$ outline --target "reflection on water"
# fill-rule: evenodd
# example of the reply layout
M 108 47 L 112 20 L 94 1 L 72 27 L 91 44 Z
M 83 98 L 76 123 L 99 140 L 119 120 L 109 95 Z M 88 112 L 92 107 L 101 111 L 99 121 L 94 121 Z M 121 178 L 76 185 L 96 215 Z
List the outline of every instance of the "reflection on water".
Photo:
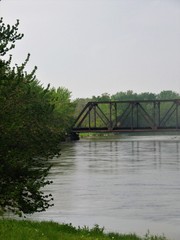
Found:
M 54 159 L 54 165 L 49 176 L 54 182 L 47 190 L 53 194 L 55 199 L 54 202 L 55 206 L 44 213 L 32 215 L 34 219 L 49 220 L 72 223 L 75 225 L 87 225 L 91 226 L 98 224 L 105 227 L 106 231 L 133 232 L 140 234 L 145 234 L 148 229 L 153 233 L 164 234 L 175 239 L 180 239 L 180 228 L 179 230 L 180 219 L 180 136 L 175 136 L 128 136 L 99 138 L 82 140 L 71 143 L 67 143 L 62 146 L 62 153 L 59 159 Z

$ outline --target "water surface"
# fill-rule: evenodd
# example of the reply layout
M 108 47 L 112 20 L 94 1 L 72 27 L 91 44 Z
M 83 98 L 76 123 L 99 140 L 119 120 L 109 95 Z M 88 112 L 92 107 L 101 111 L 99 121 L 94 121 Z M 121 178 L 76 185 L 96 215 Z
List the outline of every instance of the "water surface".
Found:
M 62 154 L 58 159 L 54 159 L 54 164 L 49 177 L 55 182 L 47 189 L 54 195 L 54 207 L 50 208 L 47 212 L 33 215 L 33 219 L 48 220 L 70 223 L 77 226 L 82 226 L 87 225 L 91 227 L 95 224 L 105 227 L 105 231 L 117 231 L 123 233 L 135 232 L 140 235 L 144 235 L 149 229 L 152 234 L 164 234 L 172 239 L 180 240 L 180 140 L 180 136 L 167 135 L 163 136 L 135 136 L 122 135 L 113 137 L 108 136 L 100 138 L 83 139 L 79 141 L 63 144 L 62 149 Z

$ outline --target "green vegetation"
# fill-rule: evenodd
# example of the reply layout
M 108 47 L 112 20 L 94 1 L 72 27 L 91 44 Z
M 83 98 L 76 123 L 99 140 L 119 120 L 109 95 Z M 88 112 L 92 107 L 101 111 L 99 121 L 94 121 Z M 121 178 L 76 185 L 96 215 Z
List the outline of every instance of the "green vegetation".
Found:
M 97 224 L 91 230 L 86 226 L 82 228 L 76 228 L 70 224 L 60 224 L 52 222 L 39 222 L 25 221 L 7 220 L 3 219 L 5 220 L 0 220 L 0 239 L 7 240 L 25 240 L 23 239 L 30 240 L 81 240 L 79 239 L 88 240 L 168 240 L 163 236 L 152 236 L 148 233 L 143 237 L 139 237 L 134 234 L 128 234 L 108 233 L 104 233 L 104 228 L 100 228 Z
M 2 214 L 6 211 L 11 211 L 19 215 L 36 212 L 43 211 L 47 208 L 52 205 L 52 194 L 45 195 L 41 189 L 52 181 L 45 180 L 51 166 L 50 161 L 53 157 L 58 156 L 60 151 L 60 142 L 65 139 L 70 130 L 73 121 L 74 105 L 70 100 L 70 92 L 66 89 L 62 88 L 54 89 L 49 86 L 45 89 L 35 77 L 36 67 L 28 74 L 25 69 L 28 63 L 30 55 L 28 54 L 27 58 L 20 66 L 16 65 L 12 67 L 12 56 L 10 55 L 8 61 L 1 58 L 8 53 L 8 51 L 15 47 L 15 41 L 22 39 L 23 35 L 18 33 L 19 20 L 14 26 L 5 25 L 0 18 L 0 111 L 0 188 L 0 213 Z

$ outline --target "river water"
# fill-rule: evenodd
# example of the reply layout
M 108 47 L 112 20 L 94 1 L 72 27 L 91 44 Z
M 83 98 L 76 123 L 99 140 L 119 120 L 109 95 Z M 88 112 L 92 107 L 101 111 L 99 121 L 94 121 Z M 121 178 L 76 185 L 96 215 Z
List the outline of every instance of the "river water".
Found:
M 155 135 L 145 136 L 119 135 L 117 136 L 108 136 L 97 138 L 82 139 L 78 141 L 63 144 L 60 158 L 54 159 L 54 165 L 49 176 L 54 183 L 48 187 L 47 191 L 53 194 L 54 198 L 54 207 L 50 208 L 47 212 L 33 215 L 33 219 L 44 220 L 51 220 L 59 222 L 71 223 L 76 226 L 87 226 L 92 227 L 95 223 L 101 227 L 105 227 L 105 231 L 112 231 L 124 233 L 135 233 L 143 236 L 148 230 L 153 234 L 164 234 L 171 239 L 180 240 L 180 135 Z

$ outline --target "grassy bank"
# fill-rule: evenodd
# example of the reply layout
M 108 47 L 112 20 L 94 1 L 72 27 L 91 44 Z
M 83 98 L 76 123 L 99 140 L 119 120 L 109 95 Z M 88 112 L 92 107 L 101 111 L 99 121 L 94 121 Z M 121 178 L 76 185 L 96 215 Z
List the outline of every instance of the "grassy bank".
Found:
M 133 234 L 129 234 L 125 235 L 113 233 L 107 233 L 109 234 L 104 233 L 104 229 L 96 225 L 91 229 L 87 228 L 89 227 L 77 228 L 74 227 L 70 224 L 60 224 L 52 222 L 41 222 L 25 221 L 21 221 L 2 219 L 4 220 L 0 220 L 0 239 L 5 240 L 15 240 L 13 239 L 20 240 L 81 240 L 79 239 L 86 240 L 143 240 L 168 240 L 163 236 L 152 236 L 149 234 L 141 238 Z

